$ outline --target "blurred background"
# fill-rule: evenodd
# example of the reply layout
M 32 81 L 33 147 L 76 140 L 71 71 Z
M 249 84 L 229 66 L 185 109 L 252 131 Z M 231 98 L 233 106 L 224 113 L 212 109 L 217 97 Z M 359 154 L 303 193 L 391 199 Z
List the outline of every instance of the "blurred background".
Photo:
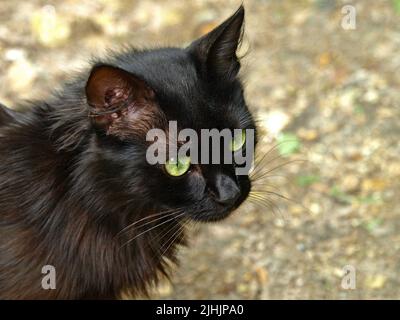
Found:
M 280 195 L 268 193 L 268 201 L 247 203 L 228 219 L 218 224 L 198 226 L 190 238 L 190 249 L 181 250 L 181 265 L 173 275 L 171 283 L 164 283 L 154 290 L 153 297 L 172 299 L 301 299 L 400 298 L 400 16 L 400 0 L 355 0 L 351 1 L 319 0 L 245 0 L 246 16 L 246 34 L 241 53 L 245 54 L 241 76 L 245 83 L 248 102 L 258 121 L 262 137 L 259 146 L 259 154 L 270 152 L 262 168 L 266 175 L 265 186 Z M 58 85 L 73 76 L 74 72 L 86 64 L 91 55 L 104 54 L 106 48 L 115 48 L 128 43 L 140 48 L 164 45 L 184 45 L 210 30 L 236 10 L 242 1 L 236 0 L 183 1 L 107 0 L 20 1 L 0 0 L 0 101 L 11 108 L 24 99 L 45 98 Z M 355 8 L 356 20 L 346 20 L 345 4 Z

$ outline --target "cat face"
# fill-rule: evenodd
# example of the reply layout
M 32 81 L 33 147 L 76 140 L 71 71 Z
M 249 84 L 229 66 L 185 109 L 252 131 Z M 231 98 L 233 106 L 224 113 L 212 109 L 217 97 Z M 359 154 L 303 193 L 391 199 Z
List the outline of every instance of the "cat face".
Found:
M 86 95 L 92 120 L 93 127 L 97 134 L 99 147 L 103 149 L 103 155 L 114 168 L 118 168 L 121 182 L 132 195 L 141 199 L 142 206 L 180 210 L 186 215 L 196 220 L 207 221 L 219 220 L 227 216 L 247 198 L 251 187 L 248 175 L 237 175 L 235 169 L 238 166 L 234 163 L 207 164 L 176 163 L 170 167 L 166 164 L 150 165 L 146 158 L 146 153 L 151 143 L 145 139 L 150 129 L 162 129 L 167 135 L 170 121 L 177 121 L 178 130 L 189 128 L 200 134 L 201 129 L 230 129 L 255 129 L 255 124 L 245 102 L 242 85 L 237 77 L 240 67 L 236 52 L 242 36 L 244 15 L 242 6 L 237 12 L 218 27 L 184 49 L 170 48 L 136 52 L 127 52 L 121 55 L 117 55 L 107 63 L 98 63 L 92 70 L 86 86 Z M 235 151 L 246 153 L 240 144 Z M 199 159 L 202 152 L 215 152 L 215 150 L 199 150 Z M 172 141 L 165 141 L 167 147 Z

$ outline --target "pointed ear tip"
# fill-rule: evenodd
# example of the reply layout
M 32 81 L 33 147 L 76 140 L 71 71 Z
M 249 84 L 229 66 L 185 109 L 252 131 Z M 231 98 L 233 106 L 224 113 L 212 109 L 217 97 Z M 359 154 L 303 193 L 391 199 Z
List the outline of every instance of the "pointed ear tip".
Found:
M 230 20 L 233 22 L 234 20 L 237 24 L 238 21 L 240 24 L 243 24 L 245 16 L 245 9 L 242 3 L 240 6 L 234 14 L 232 15 Z
M 243 3 L 242 3 L 236 12 L 236 15 L 243 16 L 244 16 L 245 12 L 245 8 Z

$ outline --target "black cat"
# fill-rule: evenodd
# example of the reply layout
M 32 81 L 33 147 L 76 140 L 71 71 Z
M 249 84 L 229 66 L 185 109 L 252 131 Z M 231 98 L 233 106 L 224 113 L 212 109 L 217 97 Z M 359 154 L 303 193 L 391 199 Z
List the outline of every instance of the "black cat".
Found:
M 146 160 L 146 133 L 153 128 L 167 129 L 168 121 L 176 120 L 179 128 L 255 129 L 255 124 L 245 102 L 241 83 L 237 77 L 240 65 L 236 52 L 243 33 L 244 8 L 240 7 L 236 13 L 208 34 L 197 40 L 185 49 L 173 48 L 139 51 L 133 49 L 96 62 L 88 73 L 83 73 L 48 101 L 36 103 L 25 112 L 14 112 L 0 106 L 0 299 L 116 299 L 124 291 L 133 294 L 142 294 L 163 275 L 167 275 L 169 262 L 176 262 L 175 254 L 178 245 L 186 243 L 183 234 L 186 220 L 216 221 L 225 217 L 240 205 L 248 196 L 251 186 L 249 176 L 235 176 L 235 164 L 189 165 L 183 174 L 174 175 L 161 165 L 150 165 Z M 42 289 L 42 268 L 46 265 L 54 266 L 56 273 L 56 290 Z

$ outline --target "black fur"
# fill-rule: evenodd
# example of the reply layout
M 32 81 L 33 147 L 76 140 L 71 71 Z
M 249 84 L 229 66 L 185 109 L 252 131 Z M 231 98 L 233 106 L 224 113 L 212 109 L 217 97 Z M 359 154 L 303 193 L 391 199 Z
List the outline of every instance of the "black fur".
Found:
M 254 123 L 244 100 L 242 86 L 237 77 L 240 65 L 235 53 L 241 39 L 244 10 L 242 6 L 236 13 L 219 27 L 185 49 L 169 48 L 145 51 L 129 50 L 95 62 L 91 71 L 84 72 L 48 101 L 35 103 L 27 112 L 16 113 L 0 105 L 0 299 L 99 299 L 118 298 L 123 290 L 135 294 L 142 293 L 162 275 L 168 275 L 168 261 L 176 262 L 176 246 L 185 242 L 183 234 L 172 240 L 171 235 L 184 225 L 185 218 L 206 221 L 223 219 L 244 201 L 251 189 L 248 176 L 235 177 L 233 165 L 197 165 L 182 178 L 170 178 L 160 167 L 148 165 L 145 158 L 146 148 L 145 131 L 152 127 L 164 126 L 168 120 L 177 120 L 180 128 L 231 128 L 254 128 Z M 57 290 L 43 290 L 41 286 L 41 270 L 44 265 L 53 265 L 57 272 Z M 222 206 L 217 197 L 233 182 L 240 188 L 240 198 L 234 203 Z M 167 214 L 151 218 L 154 213 L 175 211 L 184 214 L 172 220 Z M 119 232 L 132 223 L 137 223 L 144 218 L 150 223 Z M 150 226 L 155 229 L 144 233 Z

